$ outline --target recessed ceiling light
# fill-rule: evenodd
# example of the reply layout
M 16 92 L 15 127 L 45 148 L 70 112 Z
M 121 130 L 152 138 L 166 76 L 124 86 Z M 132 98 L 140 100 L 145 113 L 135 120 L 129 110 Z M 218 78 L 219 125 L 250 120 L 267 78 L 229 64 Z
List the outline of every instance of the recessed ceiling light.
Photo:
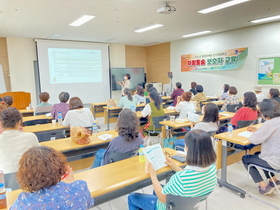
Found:
M 68 25 L 73 26 L 79 26 L 85 23 L 94 18 L 96 17 L 94 16 L 89 15 L 85 15 L 80 18 L 76 20 L 70 24 Z
M 269 21 L 273 20 L 280 19 L 280 15 L 276 15 L 278 16 L 275 16 L 264 18 L 251 21 L 249 22 L 256 23 L 257 23 Z
M 208 8 L 198 11 L 199 13 L 203 13 L 204 14 L 208 13 L 222 9 L 232 6 L 242 3 L 249 1 L 251 0 L 231 0 L 233 1 L 226 2 L 212 7 Z
M 209 30 L 205 30 L 207 31 L 203 31 L 190 34 L 184 35 L 181 36 L 185 38 L 188 37 L 195 36 L 204 34 L 213 32 Z
M 153 25 L 143 28 L 135 30 L 134 32 L 140 33 L 143 32 L 157 28 L 164 26 L 161 24 L 156 24 L 154 25 Z

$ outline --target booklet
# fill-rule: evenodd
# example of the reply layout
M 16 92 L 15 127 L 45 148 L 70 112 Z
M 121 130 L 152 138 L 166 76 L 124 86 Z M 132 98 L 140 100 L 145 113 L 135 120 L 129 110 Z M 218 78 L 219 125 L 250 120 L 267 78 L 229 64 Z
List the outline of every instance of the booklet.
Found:
M 113 135 L 108 134 L 105 134 L 98 136 L 98 138 L 104 141 L 111 139 L 112 139 Z
M 249 137 L 254 133 L 249 131 L 245 131 L 238 134 L 240 136 L 249 138 Z
M 155 171 L 168 165 L 165 164 L 166 160 L 165 157 L 163 153 L 163 150 L 160 144 L 159 143 L 142 149 L 146 158 L 152 165 Z

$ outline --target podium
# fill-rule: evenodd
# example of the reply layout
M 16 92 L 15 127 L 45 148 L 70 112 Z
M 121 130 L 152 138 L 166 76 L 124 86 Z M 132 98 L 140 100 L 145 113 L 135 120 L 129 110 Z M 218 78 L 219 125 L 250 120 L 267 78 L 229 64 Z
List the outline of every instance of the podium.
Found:
M 17 110 L 22 109 L 26 109 L 26 107 L 28 107 L 31 102 L 31 97 L 30 93 L 22 92 L 6 92 L 1 94 L 0 95 L 1 99 L 2 98 L 6 96 L 11 96 L 13 99 L 13 104 L 10 106 L 19 109 Z

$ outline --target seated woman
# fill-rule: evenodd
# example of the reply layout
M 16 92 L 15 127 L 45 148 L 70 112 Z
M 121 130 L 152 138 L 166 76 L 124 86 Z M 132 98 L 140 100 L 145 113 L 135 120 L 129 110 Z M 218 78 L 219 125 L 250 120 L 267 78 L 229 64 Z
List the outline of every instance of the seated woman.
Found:
M 175 85 L 175 89 L 171 95 L 171 97 L 173 100 L 173 106 L 176 106 L 177 102 L 177 97 L 180 96 L 184 93 L 184 90 L 182 88 L 182 84 L 179 82 L 178 81 Z
M 137 87 L 134 97 L 136 98 L 137 102 L 138 103 L 142 104 L 146 104 L 146 98 L 144 96 L 144 90 L 141 86 L 137 86 Z
M 162 98 L 155 87 L 150 87 L 148 91 L 149 94 L 154 91 L 159 95 L 160 99 L 160 103 L 162 103 Z M 146 99 L 146 104 L 150 103 L 150 100 L 148 96 Z
M 58 112 L 61 112 L 62 114 L 62 119 L 64 119 L 66 115 L 66 114 L 69 110 L 69 104 L 66 102 L 69 100 L 69 96 L 70 97 L 68 92 L 61 92 L 59 95 L 59 97 L 60 103 L 54 104 L 51 111 L 51 115 L 53 119 L 58 119 Z
M 219 129 L 219 111 L 218 106 L 213 103 L 207 103 L 204 107 L 204 115 L 202 121 L 197 123 L 192 129 L 195 130 L 195 129 L 199 129 L 203 130 L 207 132 L 216 131 Z
M 247 121 L 256 120 L 258 117 L 258 112 L 256 107 L 257 103 L 257 99 L 255 93 L 251 92 L 245 92 L 244 95 L 243 107 L 238 110 L 231 120 L 232 126 L 233 124 L 236 128 L 238 125 L 238 121 Z
M 22 117 L 19 111 L 16 108 L 10 107 L 1 112 L 0 117 L 1 124 L 4 130 L 4 131 L 0 136 L 0 169 L 4 171 L 4 174 L 11 174 L 17 172 L 18 168 L 18 164 L 22 154 L 30 148 L 34 146 L 39 146 L 38 139 L 34 133 L 23 132 L 19 131 L 22 130 L 21 123 L 22 125 Z M 12 188 L 13 190 L 18 189 L 17 183 L 13 180 L 5 180 L 7 188 Z
M 191 100 L 191 101 L 195 101 L 196 103 L 196 111 L 201 112 L 201 107 L 200 102 L 208 100 L 207 99 L 207 98 L 205 94 L 203 93 L 203 89 L 204 90 L 202 85 L 197 85 L 196 87 L 197 93 Z
M 1 112 L 9 107 L 5 102 L 0 101 L 0 115 L 1 113 Z M 4 131 L 4 129 L 1 124 L 1 119 L 0 122 L 0 133 L 1 135 Z
M 223 88 L 224 90 L 221 96 L 220 95 L 220 100 L 225 100 L 229 95 L 228 96 L 229 85 L 228 84 L 224 84 Z
M 132 97 L 131 92 L 131 90 L 127 88 L 125 88 L 124 91 L 124 95 L 120 100 L 118 104 L 118 107 L 124 108 L 122 109 L 128 108 L 135 111 L 137 105 L 137 101 L 136 98 Z
M 169 158 L 166 158 L 166 162 L 172 170 L 177 172 L 173 175 L 172 175 L 168 183 L 163 188 L 157 178 L 156 173 L 151 164 L 148 165 L 148 169 L 154 189 L 155 195 L 151 195 L 138 193 L 131 193 L 128 197 L 128 204 L 129 210 L 147 209 L 152 210 L 158 209 L 165 210 L 166 208 L 166 195 L 169 194 L 185 197 L 196 197 L 206 195 L 212 192 L 216 186 L 217 182 L 215 160 L 216 162 L 216 155 L 213 149 L 211 138 L 205 131 L 199 130 L 194 130 L 185 135 L 185 148 L 187 151 L 187 155 L 186 160 L 188 164 L 184 169 L 178 167 L 176 163 Z
M 268 97 L 275 100 L 279 103 L 280 103 L 279 90 L 276 88 L 271 88 L 269 91 Z
M 90 208 L 94 205 L 94 201 L 88 189 L 86 182 L 81 180 L 74 181 L 74 174 L 72 168 L 68 165 L 66 165 L 66 157 L 61 153 L 51 148 L 43 146 L 33 147 L 24 153 L 19 163 L 19 168 L 17 176 L 20 187 L 25 192 L 21 192 L 10 210 L 16 210 L 25 209 L 34 210 L 43 209 L 47 210 L 60 209 L 78 209 L 85 210 Z
M 118 118 L 116 126 L 116 132 L 117 130 L 119 136 L 114 138 L 110 143 L 107 149 L 100 149 L 97 151 L 95 159 L 92 168 L 98 167 L 110 163 L 109 156 L 110 153 L 124 153 L 132 151 L 138 150 L 140 147 L 144 142 L 139 133 L 140 129 L 139 120 L 134 112 L 133 112 L 129 109 L 126 108 L 121 111 Z
M 161 104 L 160 100 L 161 102 L 160 97 L 156 91 L 151 91 L 149 95 L 150 104 L 149 102 L 144 108 L 141 113 L 143 117 L 148 117 L 148 121 L 149 125 L 146 129 L 147 130 L 153 131 L 154 130 L 153 120 L 153 116 L 154 117 L 164 116 L 164 112 L 162 102 Z M 155 129 L 156 130 L 161 130 L 159 129 Z
M 190 112 L 196 113 L 195 112 L 195 107 L 192 101 L 190 101 L 190 100 L 192 96 L 192 92 L 188 91 L 183 93 L 182 96 L 178 96 L 177 99 L 177 103 L 175 109 L 176 111 L 180 113 L 179 116 L 180 119 L 185 118 L 187 118 L 187 114 Z
M 89 108 L 84 108 L 84 107 L 83 103 L 79 97 L 72 97 L 69 102 L 69 107 L 70 111 L 67 112 L 65 117 L 62 123 L 63 127 L 64 126 L 76 127 L 74 126 L 82 127 L 91 127 L 94 122 L 94 118 Z
M 227 105 L 237 105 L 239 104 L 239 100 L 237 96 L 236 97 L 237 91 L 236 87 L 232 86 L 229 89 L 229 95 L 226 99 L 224 104 L 223 105 L 221 109 L 222 111 L 226 111 L 227 109 Z
M 3 96 L 3 101 L 9 106 L 11 106 L 13 103 L 13 98 L 10 96 L 5 96 L 4 98 Z
M 196 86 L 197 88 L 197 83 L 195 82 L 191 82 L 191 89 L 188 91 L 192 92 L 193 95 L 196 95 L 197 93 Z
M 34 111 L 34 115 L 35 115 L 42 112 L 51 112 L 52 108 L 52 104 L 48 103 L 49 97 L 50 99 L 49 93 L 45 92 L 41 92 L 43 93 L 40 93 L 39 97 L 42 102 L 43 103 L 38 104 Z
M 261 144 L 261 152 L 258 152 L 253 155 L 247 155 L 243 156 L 242 161 L 247 171 L 250 164 L 255 164 L 269 169 L 280 170 L 280 115 L 280 104 L 274 100 L 270 99 L 265 99 L 259 103 L 259 110 L 263 118 L 266 120 L 259 129 L 253 129 L 254 133 L 249 137 L 249 141 L 254 144 Z M 254 181 L 254 182 L 259 184 L 259 193 L 263 195 L 271 194 L 275 189 L 275 188 L 271 179 L 268 172 L 264 171 L 266 177 L 270 181 L 267 183 L 265 182 L 259 172 L 255 167 L 250 167 L 250 174 Z M 280 181 L 272 173 L 271 176 L 280 190 Z

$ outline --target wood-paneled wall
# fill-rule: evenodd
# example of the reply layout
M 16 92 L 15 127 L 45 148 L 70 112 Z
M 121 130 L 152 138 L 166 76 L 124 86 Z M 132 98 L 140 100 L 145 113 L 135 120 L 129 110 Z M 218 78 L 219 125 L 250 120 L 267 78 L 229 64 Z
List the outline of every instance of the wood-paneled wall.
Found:
M 7 92 L 11 91 L 11 86 L 9 74 L 9 63 L 8 58 L 7 45 L 6 38 L 0 38 L 0 64 L 2 65 L 3 71 L 4 76 L 6 85 Z
M 125 47 L 125 53 L 126 67 L 130 68 L 131 67 L 144 67 L 146 72 L 147 65 L 146 62 L 146 56 L 147 58 L 146 51 L 146 47 L 135 46 L 131 46 L 127 45 Z
M 150 46 L 147 47 L 147 72 L 146 70 L 147 76 L 147 82 L 157 82 L 165 84 L 169 83 L 170 81 L 166 73 L 170 71 L 170 42 L 169 42 L 167 43 L 166 43 Z

